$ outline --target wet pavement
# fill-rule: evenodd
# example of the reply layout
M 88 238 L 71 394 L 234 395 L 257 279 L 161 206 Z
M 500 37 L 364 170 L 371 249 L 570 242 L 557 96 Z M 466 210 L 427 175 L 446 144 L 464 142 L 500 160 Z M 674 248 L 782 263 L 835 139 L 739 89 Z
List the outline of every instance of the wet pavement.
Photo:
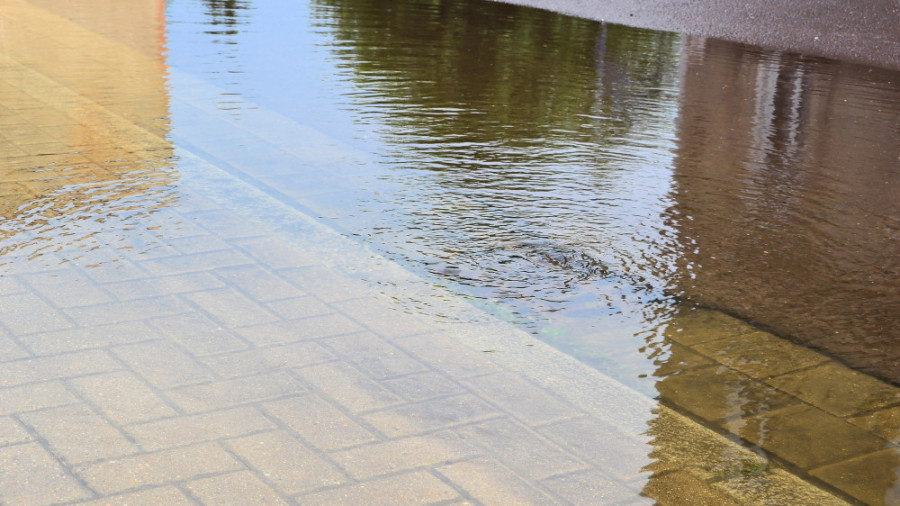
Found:
M 215 84 L 160 63 L 155 25 L 162 3 L 133 2 L 115 12 L 123 19 L 146 20 L 145 30 L 124 30 L 87 8 L 72 16 L 52 1 L 0 0 L 1 209 L 0 274 L 0 501 L 6 504 L 188 504 L 259 503 L 385 504 L 390 503 L 490 504 L 783 503 L 790 504 L 895 503 L 900 389 L 721 313 L 689 308 L 674 315 L 663 336 L 669 355 L 659 361 L 657 388 L 666 400 L 659 403 L 505 323 L 339 231 L 282 193 L 291 177 L 309 178 L 306 195 L 316 194 L 315 177 L 352 187 L 353 176 L 328 170 L 366 155 L 323 132 L 240 97 L 229 98 L 241 117 L 207 100 L 224 94 Z M 308 169 L 297 177 L 276 163 L 251 163 L 272 153 Z M 190 112 L 177 131 L 169 130 L 168 107 Z M 221 139 L 249 139 L 255 144 L 223 151 Z M 166 96 L 166 81 L 179 95 Z

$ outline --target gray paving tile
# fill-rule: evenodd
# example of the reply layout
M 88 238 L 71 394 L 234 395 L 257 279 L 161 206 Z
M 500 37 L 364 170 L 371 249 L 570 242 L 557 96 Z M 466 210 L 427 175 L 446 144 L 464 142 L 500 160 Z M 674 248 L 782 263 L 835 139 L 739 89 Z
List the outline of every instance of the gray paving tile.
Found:
M 482 457 L 439 467 L 435 470 L 465 491 L 469 495 L 484 504 L 497 504 L 538 505 L 561 504 L 543 492 L 537 489 L 508 469 L 504 468 L 499 462 L 489 458 Z
M 243 436 L 251 433 L 272 430 L 277 427 L 256 409 L 251 407 L 241 407 L 213 412 L 188 416 L 177 416 L 161 420 L 128 426 L 125 430 L 131 437 L 147 451 L 153 451 L 215 440 Z
M 231 331 L 202 314 L 198 313 L 190 313 L 151 320 L 149 324 L 170 339 L 177 342 L 190 353 L 196 356 L 202 356 L 214 354 L 231 352 L 248 348 L 248 343 L 238 337 Z
M 332 458 L 354 478 L 364 480 L 372 477 L 457 461 L 479 454 L 477 450 L 460 437 L 450 432 L 440 432 L 425 435 L 374 443 L 343 451 L 331 453 Z
M 230 505 L 237 506 L 244 506 L 250 504 L 255 504 L 271 506 L 287 505 L 280 495 L 249 471 L 242 471 L 191 481 L 184 486 L 204 504 L 224 506 Z
M 102 414 L 118 425 L 136 423 L 175 415 L 178 413 L 132 373 L 127 371 L 95 375 L 69 380 L 74 389 L 83 397 L 101 410 Z
M 14 419 L 8 416 L 0 416 L 0 446 L 4 446 L 12 444 L 27 442 L 33 439 L 25 428 Z
M 78 306 L 86 306 L 111 302 L 112 298 L 105 290 L 93 282 L 90 278 L 73 268 L 30 274 L 21 278 L 47 300 L 57 307 L 62 308 Z
M 403 399 L 348 364 L 341 362 L 335 362 L 299 369 L 295 372 L 319 391 L 324 393 L 352 412 L 357 413 L 386 407 L 402 403 Z
M 0 415 L 32 411 L 52 407 L 80 402 L 60 381 L 49 381 L 40 383 L 8 388 L 0 388 Z
M 345 448 L 371 442 L 376 439 L 374 435 L 351 418 L 317 396 L 313 395 L 305 395 L 262 404 L 264 411 L 278 419 L 289 428 L 314 447 L 327 451 Z
M 181 300 L 173 296 L 160 297 L 102 304 L 90 306 L 68 308 L 64 310 L 65 314 L 80 326 L 86 327 L 133 321 L 140 321 L 150 318 L 173 315 L 187 312 L 191 309 Z
M 555 477 L 549 478 L 541 482 L 542 485 L 561 498 L 571 504 L 616 504 L 633 500 L 637 493 L 621 482 L 612 479 L 599 471 L 591 469 L 586 471 Z
M 76 503 L 80 506 L 106 506 L 117 505 L 140 506 L 155 506 L 159 505 L 174 506 L 184 506 L 193 505 L 197 504 L 178 489 L 172 486 L 165 486 L 132 493 L 109 496 L 100 499 Z
M 568 403 L 552 395 L 547 391 L 526 380 L 519 375 L 508 373 L 501 373 L 483 376 L 463 382 L 472 390 L 480 394 L 487 400 L 494 403 L 527 424 L 534 425 L 544 424 L 569 418 L 578 417 L 583 415 Z
M 83 487 L 61 467 L 58 461 L 49 454 L 37 443 L 24 444 L 0 448 L 0 501 L 6 504 L 46 504 L 84 499 L 91 496 L 91 492 Z
M 59 331 L 39 333 L 21 337 L 21 342 L 35 353 L 39 355 L 49 355 L 74 351 L 108 347 L 115 345 L 127 344 L 159 338 L 159 334 L 140 321 L 109 324 L 79 328 L 75 328 Z
M 314 297 L 309 296 L 272 301 L 266 304 L 267 309 L 273 312 L 282 318 L 291 320 L 329 314 L 334 312 L 334 309 L 326 305 Z
M 201 360 L 208 368 L 224 378 L 230 378 L 284 369 L 307 366 L 334 360 L 334 355 L 323 347 L 314 342 L 299 342 L 294 343 L 242 350 L 237 352 L 217 355 L 205 358 Z
M 122 369 L 122 366 L 104 351 L 100 350 L 90 350 L 43 357 L 33 358 L 4 363 L 0 371 L 0 386 L 14 386 L 28 383 L 75 377 L 96 373 L 108 372 Z
M 74 326 L 73 322 L 66 317 L 62 312 L 54 308 L 32 293 L 22 293 L 0 297 L 0 321 L 16 335 L 20 335 L 39 332 L 44 332 L 69 328 Z
M 105 284 L 104 288 L 120 301 L 128 301 L 137 299 L 157 297 L 168 295 L 182 294 L 221 288 L 225 286 L 224 282 L 207 272 L 195 272 L 179 275 L 149 278 Z
M 408 404 L 364 415 L 366 421 L 382 432 L 390 437 L 406 436 L 486 419 L 498 416 L 500 412 L 479 398 L 469 394 L 444 398 L 414 404 Z
M 184 411 L 194 413 L 206 411 L 301 394 L 306 392 L 306 388 L 297 380 L 285 372 L 275 372 L 185 387 L 167 391 L 167 396 Z
M 381 384 L 404 399 L 411 402 L 418 402 L 440 397 L 456 395 L 466 392 L 465 388 L 445 375 L 434 371 L 428 371 L 422 373 L 414 374 L 382 381 Z
M 430 473 L 420 471 L 402 475 L 388 477 L 309 495 L 304 496 L 299 499 L 302 504 L 317 505 L 329 505 L 334 504 L 353 505 L 392 504 L 431 504 L 449 500 L 459 497 L 456 491 Z
M 236 329 L 236 333 L 251 342 L 259 346 L 290 342 L 325 338 L 364 330 L 361 326 L 339 313 L 279 322 Z
M 469 443 L 482 449 L 485 453 L 502 462 L 530 480 L 539 480 L 551 476 L 586 470 L 588 466 L 560 447 L 546 440 L 542 436 L 511 420 L 503 418 L 479 423 L 460 428 L 455 431 Z
M 426 371 L 425 366 L 402 350 L 390 344 L 376 335 L 368 332 L 362 332 L 326 339 L 322 341 L 325 345 L 334 350 L 353 363 L 360 369 L 374 378 L 381 379 Z
M 78 404 L 19 415 L 21 420 L 36 430 L 55 452 L 71 463 L 79 463 L 120 457 L 136 453 L 138 449 L 114 427 L 83 404 Z
M 256 325 L 278 321 L 278 317 L 259 304 L 231 288 L 189 294 L 185 297 L 229 328 Z
M 253 299 L 264 302 L 286 299 L 303 297 L 307 294 L 274 273 L 263 268 L 257 264 L 215 269 L 215 275 Z
M 349 480 L 336 467 L 319 457 L 285 432 L 270 432 L 232 440 L 227 443 L 230 448 L 243 459 L 260 472 L 282 493 L 292 495 L 323 488 L 346 484 Z
M 113 352 L 134 371 L 155 386 L 162 389 L 166 389 L 213 380 L 215 376 L 191 357 L 164 340 L 114 347 Z
M 432 333 L 393 340 L 392 343 L 408 352 L 422 361 L 454 378 L 464 378 L 483 375 L 504 370 L 500 366 L 491 362 L 490 358 L 486 358 L 484 353 L 480 353 L 466 347 L 457 341 L 444 334 Z
M 222 448 L 212 442 L 149 454 L 143 454 L 79 466 L 75 468 L 76 473 L 84 479 L 90 487 L 104 494 L 111 494 L 154 485 L 161 485 L 184 480 L 207 474 L 219 473 L 243 469 L 243 465 Z

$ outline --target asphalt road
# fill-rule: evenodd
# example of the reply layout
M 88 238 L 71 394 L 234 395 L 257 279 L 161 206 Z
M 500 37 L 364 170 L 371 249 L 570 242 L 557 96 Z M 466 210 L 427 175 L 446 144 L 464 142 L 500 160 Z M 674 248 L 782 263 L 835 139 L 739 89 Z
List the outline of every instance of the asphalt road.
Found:
M 900 0 L 870 0 L 858 1 L 836 0 L 504 0 L 510 3 L 537 7 L 586 18 L 626 25 L 730 40 L 768 48 L 846 60 L 900 70 Z

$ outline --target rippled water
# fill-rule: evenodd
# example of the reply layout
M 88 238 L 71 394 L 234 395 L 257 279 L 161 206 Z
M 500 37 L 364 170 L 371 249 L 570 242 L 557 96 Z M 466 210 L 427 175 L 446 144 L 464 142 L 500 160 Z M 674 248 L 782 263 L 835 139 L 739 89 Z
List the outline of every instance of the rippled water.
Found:
M 5 300 L 51 309 L 15 279 L 23 271 L 35 283 L 62 288 L 57 304 L 85 303 L 113 285 L 121 297 L 153 293 L 140 274 L 165 277 L 212 251 L 228 271 L 229 254 L 197 225 L 229 237 L 260 235 L 260 230 L 230 230 L 234 223 L 255 223 L 274 239 L 294 238 L 293 219 L 307 213 L 422 276 L 409 283 L 436 283 L 702 424 L 742 442 L 754 452 L 754 467 L 727 468 L 737 460 L 710 450 L 696 472 L 718 482 L 786 469 L 844 496 L 877 503 L 893 498 L 900 452 L 900 390 L 843 364 L 900 384 L 900 77 L 897 72 L 664 33 L 610 25 L 492 2 L 346 0 L 284 1 L 186 0 L 142 5 L 144 17 L 117 11 L 99 17 L 56 0 L 31 1 L 77 20 L 66 38 L 41 44 L 26 37 L 0 37 L 0 218 L 0 263 Z M 664 410 L 647 418 L 651 458 L 679 459 L 694 428 Z M 11 333 L 29 335 L 68 325 L 67 320 L 16 309 Z M 206 195 L 232 192 L 249 222 L 205 202 Z M 390 275 L 349 267 L 352 273 L 401 291 Z M 645 466 L 649 455 L 629 456 L 630 466 Z M 74 281 L 55 279 L 74 262 Z M 24 34 L 35 27 L 9 25 Z
M 242 100 L 270 108 L 345 141 L 363 155 L 357 163 L 331 169 L 342 183 L 310 189 L 286 178 L 282 192 L 413 269 L 431 273 L 475 303 L 633 385 L 646 390 L 642 377 L 654 372 L 662 347 L 662 330 L 678 307 L 698 303 L 736 314 L 784 336 L 816 346 L 883 377 L 898 381 L 898 255 L 898 90 L 897 73 L 762 51 L 737 45 L 686 39 L 674 34 L 607 25 L 500 4 L 480 2 L 410 3 L 352 0 L 270 9 L 248 2 L 207 2 L 204 19 L 191 17 L 191 2 L 170 5 L 170 64 L 198 71 L 224 90 L 218 104 L 239 118 Z M 279 51 L 271 51 L 269 40 L 279 40 Z

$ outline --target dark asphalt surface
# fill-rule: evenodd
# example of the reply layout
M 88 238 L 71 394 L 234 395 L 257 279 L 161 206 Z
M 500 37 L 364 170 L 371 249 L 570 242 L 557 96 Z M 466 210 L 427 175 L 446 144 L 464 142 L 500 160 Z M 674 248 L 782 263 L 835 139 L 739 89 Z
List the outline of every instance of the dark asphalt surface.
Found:
M 900 0 L 867 0 L 859 1 L 837 0 L 504 0 L 510 3 L 537 7 L 586 18 L 626 25 L 736 41 L 766 48 L 846 60 L 900 70 Z

